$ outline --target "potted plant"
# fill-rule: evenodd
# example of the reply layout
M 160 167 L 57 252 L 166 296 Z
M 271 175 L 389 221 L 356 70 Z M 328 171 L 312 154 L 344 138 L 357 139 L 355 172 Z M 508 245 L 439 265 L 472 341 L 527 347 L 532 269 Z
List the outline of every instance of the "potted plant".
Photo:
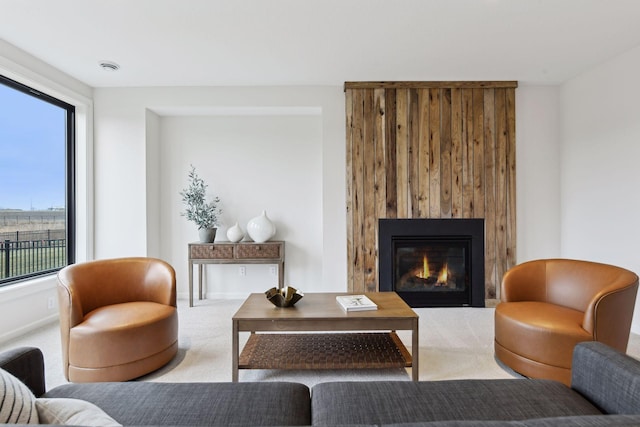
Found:
M 206 201 L 206 190 L 208 186 L 203 179 L 199 177 L 193 165 L 191 165 L 191 170 L 188 175 L 189 181 L 188 187 L 181 191 L 182 200 L 186 206 L 185 211 L 180 214 L 185 217 L 190 221 L 194 222 L 198 227 L 200 241 L 204 243 L 210 243 L 214 241 L 216 232 L 216 227 L 219 223 L 219 218 L 222 212 L 218 205 L 220 201 L 219 197 L 215 197 L 209 202 Z

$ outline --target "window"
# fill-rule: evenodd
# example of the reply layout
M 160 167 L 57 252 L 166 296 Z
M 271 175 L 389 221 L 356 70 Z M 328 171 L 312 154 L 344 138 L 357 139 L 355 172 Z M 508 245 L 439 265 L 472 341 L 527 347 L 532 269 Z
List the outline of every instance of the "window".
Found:
M 74 261 L 74 197 L 75 107 L 0 75 L 0 286 L 28 278 L 52 273 Z

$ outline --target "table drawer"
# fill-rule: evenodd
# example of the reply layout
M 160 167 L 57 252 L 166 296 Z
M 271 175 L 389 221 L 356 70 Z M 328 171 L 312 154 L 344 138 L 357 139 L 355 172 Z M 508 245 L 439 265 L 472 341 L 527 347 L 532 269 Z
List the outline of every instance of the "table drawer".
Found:
M 238 259 L 245 259 L 268 258 L 280 258 L 281 256 L 280 250 L 281 246 L 280 244 L 253 244 L 249 245 L 238 245 L 236 248 L 236 255 Z
M 233 245 L 196 245 L 191 247 L 191 252 L 190 257 L 193 259 L 233 259 Z

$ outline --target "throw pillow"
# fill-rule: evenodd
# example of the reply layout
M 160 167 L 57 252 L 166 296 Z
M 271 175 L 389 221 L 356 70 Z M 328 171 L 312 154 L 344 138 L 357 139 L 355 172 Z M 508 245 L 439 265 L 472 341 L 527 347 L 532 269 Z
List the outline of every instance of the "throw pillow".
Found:
M 35 406 L 35 402 L 36 398 L 29 388 L 17 378 L 5 370 L 0 369 L 0 424 L 39 424 L 38 415 Z
M 36 406 L 39 418 L 41 423 L 46 424 L 97 426 L 122 426 L 117 422 L 97 406 L 90 402 L 78 399 L 64 398 L 38 398 L 36 401 Z

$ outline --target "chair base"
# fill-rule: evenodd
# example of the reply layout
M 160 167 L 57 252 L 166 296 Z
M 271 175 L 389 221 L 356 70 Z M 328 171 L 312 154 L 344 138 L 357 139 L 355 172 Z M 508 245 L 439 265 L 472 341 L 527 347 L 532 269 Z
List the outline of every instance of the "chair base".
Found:
M 146 358 L 132 362 L 120 365 L 101 368 L 83 368 L 70 365 L 68 369 L 68 380 L 75 383 L 92 382 L 118 382 L 131 380 L 155 371 L 165 365 L 173 359 L 177 353 L 178 349 L 178 343 L 176 340 L 171 346 L 161 351 Z
M 532 360 L 523 357 L 507 349 L 494 340 L 495 355 L 502 363 L 525 377 L 543 379 L 549 379 L 559 381 L 570 387 L 571 379 L 571 369 L 564 368 L 548 365 Z

